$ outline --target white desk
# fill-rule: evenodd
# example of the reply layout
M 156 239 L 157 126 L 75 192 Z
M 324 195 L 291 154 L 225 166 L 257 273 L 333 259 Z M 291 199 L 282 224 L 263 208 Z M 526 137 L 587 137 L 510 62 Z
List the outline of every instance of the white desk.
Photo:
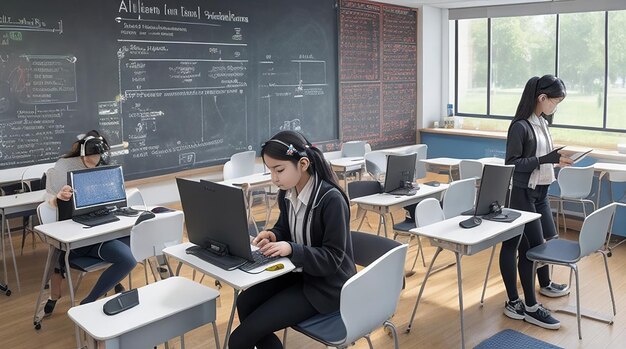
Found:
M 252 195 L 253 189 L 267 188 L 272 185 L 271 173 L 256 173 L 251 175 L 229 179 L 217 183 L 229 185 L 242 188 L 243 191 L 246 198 L 248 217 L 251 223 L 255 223 L 252 211 L 252 203 L 253 205 Z M 266 196 L 265 202 L 266 208 L 266 216 L 265 225 L 268 222 L 270 215 L 271 208 L 269 204 L 269 201 Z
M 414 204 L 428 197 L 434 197 L 440 200 L 441 198 L 441 194 L 447 189 L 449 185 L 443 183 L 436 187 L 422 184 L 421 183 L 415 195 L 409 196 L 392 195 L 385 193 L 375 194 L 356 198 L 351 200 L 351 203 L 355 203 L 363 210 L 375 212 L 381 216 L 382 220 L 381 224 L 383 227 L 386 238 L 388 235 L 388 231 L 387 226 L 390 221 L 393 227 L 393 218 L 391 216 L 391 212 L 396 209 L 400 209 L 406 206 Z M 379 234 L 380 232 L 380 224 L 379 226 Z M 359 219 L 358 214 L 356 219 Z M 389 221 L 387 217 L 390 217 Z
M 176 269 L 176 275 L 179 274 L 180 268 L 183 263 L 209 276 L 227 284 L 233 288 L 234 292 L 234 296 L 232 308 L 228 323 L 223 347 L 228 349 L 228 342 L 231 331 L 235 313 L 237 297 L 241 291 L 258 284 L 277 277 L 292 271 L 295 267 L 288 258 L 281 258 L 268 265 L 280 263 L 284 265 L 283 269 L 275 271 L 266 271 L 256 274 L 247 273 L 238 269 L 230 271 L 225 270 L 218 267 L 195 256 L 186 253 L 186 249 L 195 245 L 189 242 L 181 244 L 168 247 L 163 250 L 164 254 L 179 261 L 178 267 Z M 251 272 L 255 272 L 265 267 L 261 267 Z
M 73 307 L 68 311 L 68 315 L 87 335 L 87 348 L 104 348 L 108 349 L 131 348 L 150 348 L 177 336 L 181 336 L 187 332 L 208 323 L 212 323 L 216 346 L 219 349 L 219 341 L 215 322 L 216 314 L 216 304 L 215 300 L 219 295 L 218 291 L 181 277 L 172 277 L 138 288 L 139 305 L 118 314 L 110 316 L 106 315 L 102 309 L 105 302 L 118 295 L 109 297 L 87 304 Z
M 8 297 L 11 293 L 8 284 L 8 279 L 5 254 L 5 238 L 6 216 L 14 213 L 30 211 L 36 209 L 38 205 L 44 201 L 45 197 L 45 190 L 38 190 L 40 191 L 29 192 L 12 195 L 0 196 L 0 213 L 2 216 L 1 222 L 2 226 L 0 230 L 2 235 L 0 239 L 4 277 L 4 284 L 0 284 L 0 291 L 3 291 Z M 9 241 L 11 247 L 13 259 L 14 268 L 18 290 L 20 289 L 20 282 L 12 242 Z
M 607 174 L 611 172 L 626 173 L 626 164 L 622 163 L 605 163 L 599 162 L 594 164 L 594 170 L 600 173 L 598 179 L 598 193 L 596 203 L 596 208 L 600 208 L 600 196 L 601 192 L 602 180 Z M 609 193 L 611 201 L 613 197 L 612 188 L 611 184 L 609 182 Z
M 423 281 L 406 332 L 410 331 L 418 305 L 436 259 L 440 252 L 445 249 L 454 252 L 456 257 L 458 294 L 460 314 L 461 338 L 461 347 L 465 349 L 464 334 L 464 311 L 463 302 L 462 279 L 461 257 L 465 255 L 472 255 L 489 248 L 499 243 L 523 234 L 523 230 L 526 223 L 540 218 L 540 214 L 536 213 L 516 211 L 522 213 L 521 217 L 510 223 L 498 222 L 483 220 L 481 225 L 470 229 L 461 228 L 458 223 L 470 216 L 458 216 L 433 224 L 410 230 L 415 234 L 429 238 L 431 244 L 437 248 Z
M 358 171 L 359 176 L 359 180 L 361 172 L 364 167 L 365 163 L 364 157 L 341 157 L 343 158 L 331 159 L 329 161 L 334 172 L 343 173 L 345 179 L 348 172 Z
M 39 321 L 37 317 L 43 292 L 45 285 L 50 277 L 52 260 L 55 248 L 66 252 L 65 255 L 66 277 L 70 296 L 70 303 L 73 307 L 75 303 L 75 298 L 69 263 L 69 251 L 98 243 L 115 239 L 129 235 L 137 217 L 133 217 L 117 216 L 121 220 L 88 228 L 83 225 L 70 220 L 65 220 L 47 224 L 39 225 L 33 228 L 38 232 L 44 235 L 47 243 L 49 244 L 48 253 L 40 290 L 37 301 L 33 321 L 36 326 Z M 159 213 L 159 215 L 166 215 L 183 214 L 179 211 Z M 76 334 L 77 345 L 80 345 L 80 339 L 77 327 Z
M 455 168 L 458 172 L 459 165 L 461 160 L 454 158 L 441 157 L 439 158 L 433 158 L 420 160 L 429 167 L 433 167 L 437 168 L 437 174 L 441 170 L 439 169 L 444 168 L 448 174 L 450 181 L 453 181 L 452 173 Z

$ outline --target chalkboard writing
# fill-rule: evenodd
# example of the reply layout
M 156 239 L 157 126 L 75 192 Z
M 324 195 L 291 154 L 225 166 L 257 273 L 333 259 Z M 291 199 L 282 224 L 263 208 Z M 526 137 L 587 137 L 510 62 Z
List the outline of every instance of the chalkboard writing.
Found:
M 374 148 L 389 147 L 414 143 L 416 138 L 417 86 L 416 23 L 416 12 L 410 9 L 356 0 L 342 0 L 340 8 L 340 65 L 341 127 L 343 140 L 367 140 Z
M 123 164 L 127 179 L 149 176 L 222 162 L 235 152 L 250 149 L 258 150 L 261 142 L 280 130 L 290 129 L 302 131 L 313 141 L 337 140 L 339 136 L 337 90 L 337 10 L 335 0 L 223 0 L 208 2 L 199 0 L 29 1 L 4 0 L 0 17 L 0 169 L 54 160 L 69 147 L 77 135 L 93 128 L 101 130 L 112 145 L 128 144 L 128 150 L 113 157 L 114 162 Z
M 380 137 L 381 129 L 380 125 L 381 121 L 380 116 L 380 84 L 347 84 L 342 86 L 341 93 L 342 136 L 344 141 L 368 139 Z

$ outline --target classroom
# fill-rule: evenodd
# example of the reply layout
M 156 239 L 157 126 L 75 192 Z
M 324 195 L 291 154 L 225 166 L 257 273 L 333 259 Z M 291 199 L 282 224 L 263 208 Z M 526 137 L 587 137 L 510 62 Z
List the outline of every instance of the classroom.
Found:
M 95 1 L 3 0 L 0 8 L 0 229 L 0 348 L 406 348 L 622 348 L 626 334 L 626 190 L 626 2 L 622 0 L 122 0 Z

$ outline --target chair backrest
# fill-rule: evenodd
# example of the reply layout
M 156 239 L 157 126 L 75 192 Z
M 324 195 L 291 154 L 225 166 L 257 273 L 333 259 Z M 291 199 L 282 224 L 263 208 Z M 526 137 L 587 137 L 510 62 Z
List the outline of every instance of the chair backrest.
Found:
M 350 199 L 354 199 L 360 197 L 374 194 L 381 193 L 382 189 L 381 184 L 377 181 L 353 181 L 348 183 L 347 191 Z
M 375 248 L 369 258 L 379 253 L 381 249 L 376 245 L 385 244 L 389 249 L 346 282 L 342 288 L 340 302 L 340 311 L 343 322 L 346 328 L 346 343 L 351 343 L 378 328 L 395 313 L 397 305 L 403 285 L 405 259 L 408 245 L 399 243 L 389 239 L 371 234 L 361 233 L 373 237 L 364 239 L 357 237 L 352 232 L 353 251 L 366 251 L 371 248 Z
M 618 203 L 612 203 L 601 208 L 593 212 L 585 218 L 579 235 L 580 257 L 583 257 L 601 249 L 605 243 L 612 219 L 611 219 L 615 213 Z
M 419 160 L 427 160 L 427 154 L 428 146 L 425 144 L 415 144 L 417 145 L 412 145 L 408 147 L 404 150 L 403 154 L 413 154 L 413 153 L 417 154 L 416 163 L 415 178 L 418 179 L 426 177 L 426 167 L 424 163 Z
M 558 174 L 558 182 L 561 194 L 559 195 L 564 198 L 581 199 L 586 198 L 591 192 L 594 170 L 594 166 L 588 166 L 586 167 L 567 167 L 561 168 Z
M 138 188 L 128 188 L 130 189 L 126 189 L 127 205 L 128 207 L 137 206 L 143 207 L 145 210 L 145 202 L 142 195 Z
M 622 171 L 608 171 L 609 178 L 608 176 L 608 178 L 610 182 L 616 182 L 614 183 L 621 182 L 626 182 L 626 172 Z
M 39 164 L 28 167 L 22 174 L 21 182 L 23 191 L 30 191 L 35 188 L 30 187 L 30 181 L 35 180 L 41 180 L 46 172 L 49 168 L 54 167 L 55 163 L 45 163 L 43 164 Z M 42 189 L 45 187 L 45 183 L 41 183 L 41 188 L 36 189 Z
M 387 153 L 380 151 L 373 151 L 365 154 L 364 158 L 365 162 L 365 169 L 374 180 L 380 180 L 381 176 L 385 174 L 387 163 Z
M 52 223 L 58 221 L 58 217 L 57 208 L 53 207 L 46 201 L 38 205 L 37 210 L 38 221 L 42 224 Z
M 349 141 L 342 144 L 341 152 L 343 157 L 363 157 L 367 151 L 366 147 L 367 143 L 364 141 Z
M 457 216 L 466 211 L 471 210 L 474 206 L 476 195 L 476 178 L 469 178 L 467 179 L 459 180 L 451 182 L 449 187 L 444 194 L 443 203 L 443 212 L 445 219 L 451 218 Z
M 224 166 L 223 172 L 224 180 L 251 175 L 255 173 L 255 169 L 256 151 L 245 151 L 239 153 L 233 154 L 228 162 Z
M 444 214 L 439 201 L 434 198 L 428 198 L 421 201 L 416 205 L 415 212 L 415 222 L 417 227 L 421 227 L 435 223 L 444 220 Z
M 162 250 L 166 247 L 181 243 L 183 234 L 183 220 L 184 216 L 182 211 L 162 213 L 157 214 L 154 218 L 142 221 L 132 228 L 130 236 L 130 247 L 133 255 L 138 262 L 140 262 L 152 256 L 162 255 Z
M 483 169 L 483 163 L 477 160 L 464 159 L 459 162 L 459 173 L 460 179 L 464 179 L 473 178 L 480 179 L 482 175 Z

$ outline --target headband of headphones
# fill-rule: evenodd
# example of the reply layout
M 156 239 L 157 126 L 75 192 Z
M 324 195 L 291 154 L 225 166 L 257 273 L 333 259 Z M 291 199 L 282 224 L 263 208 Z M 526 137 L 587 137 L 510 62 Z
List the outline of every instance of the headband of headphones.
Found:
M 81 141 L 80 152 L 80 156 L 84 156 L 98 154 L 103 155 L 109 148 L 107 144 L 101 136 L 96 137 L 92 136 L 87 136 Z M 90 144 L 89 149 L 87 146 L 88 141 Z

